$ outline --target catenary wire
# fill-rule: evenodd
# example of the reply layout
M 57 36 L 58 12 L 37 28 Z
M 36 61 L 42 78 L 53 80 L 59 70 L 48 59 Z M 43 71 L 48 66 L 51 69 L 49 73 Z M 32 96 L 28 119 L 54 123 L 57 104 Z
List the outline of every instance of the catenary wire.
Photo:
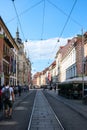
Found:
M 18 16 L 20 16 L 32 9 L 44 1 L 45 0 L 42 0 L 33 5 L 29 8 L 20 13 Z M 68 14 L 66 14 L 63 10 L 53 3 L 51 1 L 47 0 L 49 4 L 50 4 L 63 14 L 66 16 L 68 16 Z M 82 27 L 82 25 L 74 19 L 72 17 L 71 20 L 78 25 Z M 14 20 L 16 17 L 15 17 L 10 20 L 6 22 L 8 23 Z M 33 40 L 37 40 L 35 39 L 30 39 Z M 43 40 L 41 39 L 36 39 L 39 40 Z M 13 1 L 15 0 L 11 0 Z M 42 30 L 43 30 L 43 29 L 42 28 Z
M 42 0 L 33 5 L 29 8 L 28 8 L 19 14 L 18 16 L 22 16 L 24 14 L 28 12 L 32 9 L 37 6 L 44 1 Z M 14 20 L 15 20 L 16 17 L 13 18 L 6 22 L 9 23 Z
M 77 0 L 75 0 L 70 12 L 64 25 L 61 31 L 59 38 L 61 37 L 65 29 L 65 28 L 67 25 L 71 15 L 77 2 Z M 53 50 L 52 53 L 53 54 L 56 47 L 57 47 L 58 41 L 57 41 L 56 45 L 55 45 Z M 49 58 L 48 62 L 48 64 L 50 60 Z M 58 40 L 59 40 L 59 39 L 58 38 Z
M 43 39 L 44 27 L 45 15 L 45 0 L 44 1 L 43 12 L 43 17 L 42 28 L 41 37 L 41 41 Z
M 68 16 L 68 14 L 56 5 L 52 2 L 48 0 L 47 0 L 49 4 L 50 4 L 54 7 L 60 12 L 66 16 Z M 71 16 L 71 20 L 79 26 L 82 27 L 82 25 L 77 21 L 73 18 Z
M 22 33 L 24 40 L 26 40 L 23 32 L 21 24 L 18 13 L 17 14 L 17 10 L 15 5 L 14 0 L 12 0 L 13 2 L 13 4 L 17 18 L 19 23 L 20 29 Z
M 67 26 L 67 24 L 70 18 L 71 14 L 77 1 L 77 0 L 75 0 L 75 2 L 70 12 L 70 14 L 68 16 L 67 20 L 66 21 L 63 28 L 60 34 L 61 37 L 64 31 L 66 26 Z M 43 35 L 43 32 L 44 32 L 45 0 L 44 0 L 44 8 L 43 8 L 43 23 L 42 23 L 42 33 L 41 33 L 41 40 Z M 18 20 L 19 20 L 18 14 L 17 14 Z M 63 13 L 63 11 L 62 12 L 64 15 L 65 13 Z M 16 10 L 16 13 L 17 13 L 17 10 Z M 23 14 L 22 12 L 21 14 Z M 14 0 L 13 0 L 14 1 Z M 49 1 L 49 0 L 48 0 Z M 52 5 L 53 5 L 53 4 Z M 55 6 L 56 7 L 56 6 Z M 16 9 L 16 8 L 15 9 Z M 56 46 L 55 46 L 56 47 Z
M 17 16 L 18 21 L 20 26 L 21 31 L 25 41 L 26 41 L 22 28 L 21 24 L 18 13 L 17 12 L 16 6 L 15 5 L 14 0 L 11 1 L 13 1 L 13 5 L 15 10 L 15 12 Z M 30 60 L 29 52 L 28 48 L 27 47 L 28 57 Z
M 77 0 L 75 0 L 75 1 L 70 12 L 64 25 L 59 37 L 61 37 L 67 25 L 71 15 L 77 2 Z
M 61 37 L 67 25 L 71 15 L 77 2 L 77 0 L 75 0 L 75 1 L 72 7 L 70 12 L 64 25 L 59 36 L 59 38 Z M 57 45 L 57 42 L 54 48 L 55 49 Z M 54 51 L 53 49 L 53 51 L 52 54 Z M 60 39 L 58 39 L 58 40 L 59 40 Z

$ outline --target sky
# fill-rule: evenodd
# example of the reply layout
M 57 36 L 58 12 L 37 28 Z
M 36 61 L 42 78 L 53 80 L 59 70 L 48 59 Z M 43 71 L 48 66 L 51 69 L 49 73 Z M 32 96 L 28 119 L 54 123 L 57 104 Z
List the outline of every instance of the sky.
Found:
M 0 3 L 0 15 L 5 23 L 8 29 L 15 39 L 17 27 L 19 28 L 19 31 L 20 37 L 24 43 L 25 49 L 27 53 L 27 57 L 30 59 L 32 66 L 32 73 L 36 73 L 37 71 L 41 71 L 50 66 L 50 65 L 55 59 L 56 54 L 59 48 L 59 46 L 64 45 L 67 43 L 67 39 L 69 39 L 77 35 L 82 33 L 81 30 L 83 29 L 84 32 L 87 31 L 87 14 L 86 16 L 87 8 L 87 1 L 85 0 L 75 0 L 14 0 L 14 3 L 13 0 L 1 0 Z M 58 40 L 59 38 L 59 42 L 57 42 Z M 27 41 L 27 42 L 24 41 L 28 40 Z

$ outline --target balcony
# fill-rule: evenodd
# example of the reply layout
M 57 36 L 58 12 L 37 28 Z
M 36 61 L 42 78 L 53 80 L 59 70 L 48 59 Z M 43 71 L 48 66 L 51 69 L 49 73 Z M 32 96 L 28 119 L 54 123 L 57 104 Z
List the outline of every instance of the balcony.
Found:
M 9 49 L 9 51 L 5 51 L 4 49 L 3 53 L 3 57 L 6 61 L 10 62 L 10 57 L 13 56 L 13 52 L 12 49 Z
M 5 52 L 3 53 L 3 57 L 6 61 L 10 62 L 10 54 Z
M 4 39 L 6 43 L 10 48 L 14 48 L 12 44 L 8 38 L 6 37 L 4 37 Z

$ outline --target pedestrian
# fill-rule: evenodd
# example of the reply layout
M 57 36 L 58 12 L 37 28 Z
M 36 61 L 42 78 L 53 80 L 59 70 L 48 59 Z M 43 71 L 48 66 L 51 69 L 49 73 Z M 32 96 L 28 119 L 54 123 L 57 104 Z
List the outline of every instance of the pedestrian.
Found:
M 10 117 L 11 119 L 12 115 L 12 108 L 14 100 L 14 91 L 12 87 L 8 85 L 10 84 L 7 82 L 6 83 L 6 84 L 2 89 L 3 100 L 5 112 L 5 116 L 6 118 Z
M 18 83 L 18 91 L 20 97 L 21 95 L 21 90 L 22 90 L 20 85 Z

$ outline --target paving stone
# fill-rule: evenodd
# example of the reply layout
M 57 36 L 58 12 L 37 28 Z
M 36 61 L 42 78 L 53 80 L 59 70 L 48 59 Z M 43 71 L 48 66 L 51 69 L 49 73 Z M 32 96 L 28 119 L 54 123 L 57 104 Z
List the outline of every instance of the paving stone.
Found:
M 52 110 L 51 109 L 45 97 L 41 91 L 37 91 L 37 93 L 35 99 L 34 111 L 33 112 L 30 126 L 30 130 L 61 130 L 60 127 L 60 126 L 57 121 Z

